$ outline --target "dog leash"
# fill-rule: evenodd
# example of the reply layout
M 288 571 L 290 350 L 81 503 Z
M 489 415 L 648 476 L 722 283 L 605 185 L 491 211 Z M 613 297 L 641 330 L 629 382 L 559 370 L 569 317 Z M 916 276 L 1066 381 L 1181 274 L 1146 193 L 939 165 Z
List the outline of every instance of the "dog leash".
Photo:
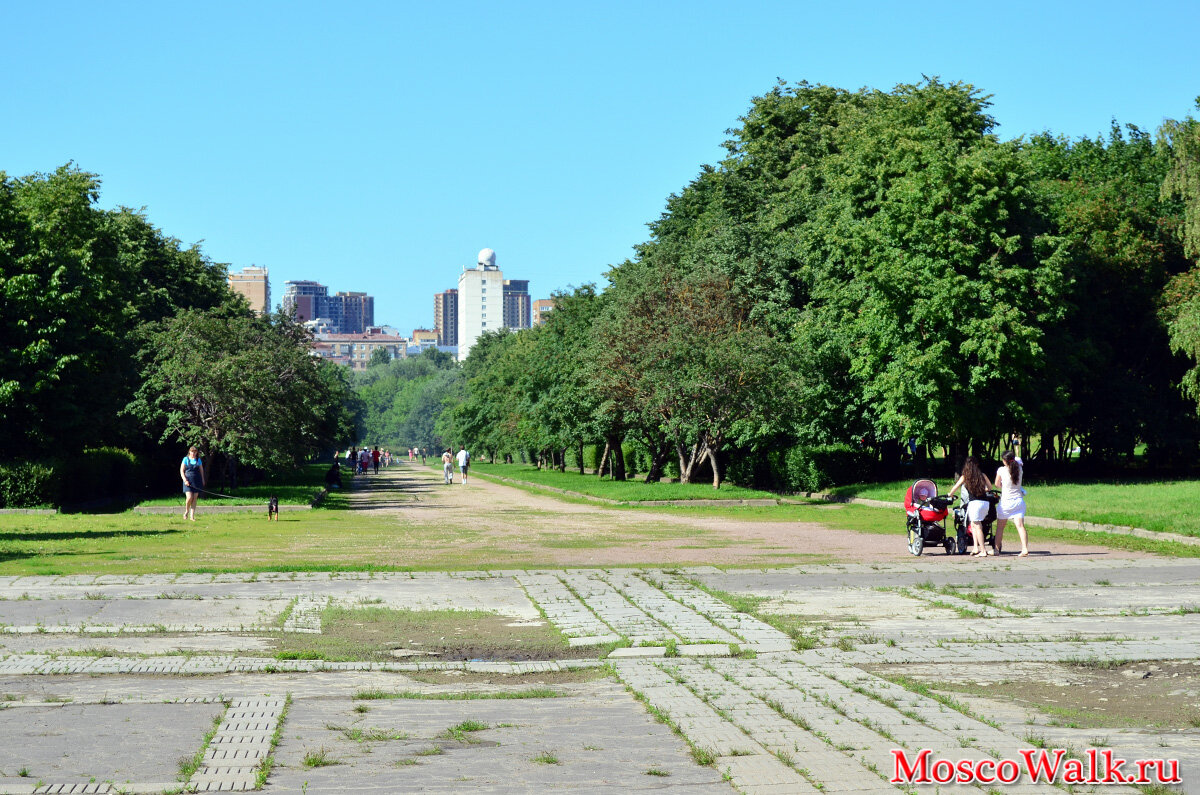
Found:
M 236 495 L 229 495 L 208 491 L 204 489 L 198 489 L 197 491 L 200 493 L 223 498 L 237 499 Z

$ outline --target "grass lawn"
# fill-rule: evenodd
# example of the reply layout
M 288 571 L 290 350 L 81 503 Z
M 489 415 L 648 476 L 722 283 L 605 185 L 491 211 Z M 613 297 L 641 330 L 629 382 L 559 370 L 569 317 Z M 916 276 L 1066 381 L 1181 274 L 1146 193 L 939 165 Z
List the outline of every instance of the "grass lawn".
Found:
M 1157 482 L 1087 482 L 1040 484 L 1035 480 L 1028 484 L 1027 507 L 1031 515 L 1051 518 L 1130 526 L 1200 537 L 1200 480 L 1188 480 Z M 842 487 L 832 490 L 834 494 L 898 502 L 903 502 L 905 490 L 912 484 L 910 480 Z M 944 492 L 952 485 L 952 481 L 939 481 L 939 489 Z
M 833 528 L 896 536 L 886 543 L 903 544 L 903 512 L 855 505 L 803 504 L 762 507 L 712 504 L 683 507 L 612 507 L 604 512 L 645 513 L 644 521 L 580 534 L 571 522 L 541 530 L 492 531 L 487 506 L 451 521 L 440 517 L 426 525 L 353 509 L 344 493 L 333 493 L 326 508 L 284 513 L 279 522 L 267 522 L 265 515 L 241 513 L 205 514 L 202 507 L 195 523 L 174 515 L 100 514 L 0 516 L 0 575 L 129 574 L 183 572 L 472 570 L 559 567 L 554 554 L 565 546 L 604 549 L 630 549 L 658 539 L 686 539 L 689 544 L 712 548 L 745 543 L 710 530 L 703 533 L 685 523 L 668 526 L 655 518 L 664 514 L 726 519 L 747 522 L 812 522 Z M 1063 540 L 1184 557 L 1200 557 L 1200 548 L 1123 536 L 1031 527 L 1035 545 L 1038 540 Z M 507 512 L 500 518 L 517 528 L 528 524 L 520 513 Z M 681 551 L 676 565 L 688 565 L 686 551 Z M 779 561 L 795 562 L 780 553 Z
M 713 500 L 772 499 L 779 497 L 773 493 L 725 484 L 715 491 L 710 482 L 684 484 L 663 482 L 650 484 L 639 480 L 619 482 L 593 475 L 580 475 L 576 469 L 565 472 L 540 470 L 533 466 L 518 464 L 492 464 L 471 462 L 470 472 L 503 477 L 537 485 L 566 490 L 613 500 L 630 502 L 668 500 Z M 440 462 L 435 468 L 440 470 Z
M 234 494 L 222 486 L 214 486 L 213 490 L 231 495 L 232 499 L 201 495 L 201 502 L 211 501 L 215 504 L 238 505 L 265 505 L 271 495 L 277 496 L 281 504 L 308 504 L 319 490 L 324 487 L 324 477 L 331 464 L 327 463 L 306 464 L 297 469 L 275 475 L 261 482 L 239 487 Z M 183 506 L 182 492 L 143 501 L 139 504 L 143 506 Z M 351 479 L 343 471 L 343 482 L 347 483 Z

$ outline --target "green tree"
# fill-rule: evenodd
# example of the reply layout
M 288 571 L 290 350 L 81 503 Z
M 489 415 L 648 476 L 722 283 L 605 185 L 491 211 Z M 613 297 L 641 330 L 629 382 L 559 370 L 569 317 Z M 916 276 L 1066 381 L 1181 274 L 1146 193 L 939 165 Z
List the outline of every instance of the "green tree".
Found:
M 392 357 L 390 351 L 383 347 L 375 347 L 371 354 L 367 367 L 372 368 L 382 365 L 386 365 L 392 361 Z
M 325 449 L 332 448 L 346 439 L 348 388 L 336 366 L 311 355 L 311 337 L 304 327 L 282 313 L 266 319 L 250 313 L 232 315 L 217 311 L 184 310 L 175 316 L 144 327 L 144 381 L 127 410 L 146 424 L 163 427 L 161 439 L 196 444 L 207 453 L 237 457 L 239 461 L 270 470 L 297 463 Z
M 239 306 L 242 300 L 227 289 L 225 267 L 209 262 L 196 247 L 185 249 L 150 224 L 142 213 L 124 208 L 104 212 L 95 207 L 101 185 L 98 177 L 67 164 L 54 172 L 13 179 L 0 172 L 0 323 L 7 343 L 0 350 L 0 458 L 19 456 L 32 446 L 49 447 L 68 453 L 103 443 L 134 447 L 139 440 L 138 428 L 119 414 L 139 384 L 136 330 L 141 323 L 158 320 L 184 307 Z
M 627 424 L 654 422 L 678 455 L 681 482 L 691 482 L 699 466 L 708 463 L 715 489 L 723 482 L 720 455 L 729 443 L 746 444 L 763 435 L 772 424 L 789 414 L 793 388 L 789 352 L 764 325 L 753 322 L 751 301 L 738 293 L 728 276 L 717 268 L 697 265 L 685 271 L 657 259 L 655 247 L 645 247 L 642 259 L 613 270 L 610 302 L 597 323 L 593 349 L 593 388 L 605 391 L 613 403 L 624 407 Z

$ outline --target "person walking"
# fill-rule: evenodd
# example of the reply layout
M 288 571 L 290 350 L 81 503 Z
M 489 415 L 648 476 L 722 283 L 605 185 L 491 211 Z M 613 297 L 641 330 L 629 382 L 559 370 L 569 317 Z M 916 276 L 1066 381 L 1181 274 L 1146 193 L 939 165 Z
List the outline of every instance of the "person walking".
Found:
M 468 472 L 470 460 L 470 454 L 464 447 L 460 445 L 460 449 L 457 455 L 457 461 L 461 476 L 461 484 L 466 485 L 468 481 Z
M 997 522 L 994 540 L 997 554 L 1001 552 L 1003 532 L 1008 521 L 1012 520 L 1017 529 L 1021 547 L 1018 557 L 1025 557 L 1029 555 L 1027 533 L 1024 523 L 1026 508 L 1024 499 L 1023 478 L 1023 461 L 1011 450 L 1003 453 L 1001 457 L 1001 465 L 997 471 L 995 481 L 1001 492 L 1000 500 L 997 506 Z
M 376 445 L 371 452 L 371 458 L 375 475 L 379 473 L 381 452 Z
M 364 446 L 359 453 L 358 460 L 359 470 L 361 474 L 368 474 L 369 470 L 370 454 L 369 450 Z
M 446 448 L 441 457 L 443 466 L 444 480 L 446 485 L 452 485 L 452 477 L 453 457 L 450 448 Z
M 182 489 L 185 499 L 184 518 L 191 521 L 195 521 L 195 511 L 199 492 L 206 486 L 203 462 L 196 447 L 191 445 L 188 450 L 187 455 L 182 459 L 180 467 L 180 474 L 182 481 Z
M 990 504 L 985 498 L 986 492 L 994 486 L 983 473 L 974 457 L 969 455 L 964 462 L 960 476 L 947 494 L 951 495 L 961 487 L 963 491 L 963 498 L 967 505 L 967 517 L 975 551 L 972 556 L 985 557 L 987 553 L 983 535 L 982 524 L 990 511 Z

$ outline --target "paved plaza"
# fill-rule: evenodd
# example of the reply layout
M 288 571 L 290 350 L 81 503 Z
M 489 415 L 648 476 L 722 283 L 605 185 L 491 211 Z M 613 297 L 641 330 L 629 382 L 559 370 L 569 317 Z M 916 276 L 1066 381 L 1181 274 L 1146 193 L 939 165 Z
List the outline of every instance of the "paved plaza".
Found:
M 1179 759 L 1186 792 L 1200 791 L 1200 562 L 1150 557 L 1052 555 L 965 562 L 936 554 L 910 560 L 769 568 L 587 568 L 437 573 L 301 573 L 110 576 L 0 577 L 0 793 L 238 791 L 292 792 L 651 791 L 732 793 L 895 792 L 915 789 L 890 784 L 894 749 L 932 749 L 934 759 L 1016 758 L 1028 748 L 1111 749 L 1124 759 Z M 571 655 L 542 660 L 399 658 L 391 663 L 276 658 L 271 633 L 320 634 L 325 606 L 365 604 L 403 610 L 474 609 L 528 624 L 550 623 L 566 637 Z M 1040 687 L 1041 700 L 1062 704 L 1057 714 L 988 690 L 1003 682 Z M 805 628 L 792 635 L 732 607 L 740 598 Z M 1104 713 L 1123 698 L 1167 716 L 1143 724 Z M 1048 792 L 1053 787 L 1024 780 L 1012 785 L 940 787 L 940 791 Z M 1136 792 L 1133 787 L 1108 785 L 1105 792 Z

